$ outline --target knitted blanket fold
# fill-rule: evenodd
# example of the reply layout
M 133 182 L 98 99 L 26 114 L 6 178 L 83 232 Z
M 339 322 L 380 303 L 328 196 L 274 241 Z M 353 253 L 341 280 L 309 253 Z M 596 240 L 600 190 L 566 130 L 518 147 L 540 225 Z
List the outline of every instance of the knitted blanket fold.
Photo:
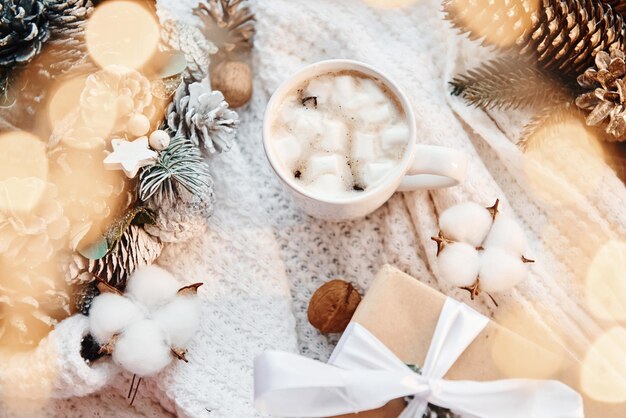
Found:
M 587 308 L 586 272 L 598 252 L 608 241 L 623 240 L 626 235 L 626 189 L 608 167 L 594 160 L 585 145 L 576 146 L 560 137 L 546 144 L 545 155 L 524 155 L 516 145 L 521 116 L 468 108 L 460 99 L 450 96 L 447 83 L 456 72 L 476 65 L 490 53 L 457 35 L 443 19 L 438 0 L 420 0 L 404 10 L 376 9 L 359 0 L 260 0 L 254 3 L 258 21 L 254 53 L 254 93 L 251 103 L 240 110 L 241 126 L 237 145 L 230 152 L 209 158 L 218 201 L 207 235 L 188 243 L 167 247 L 158 262 L 186 283 L 205 281 L 199 293 L 203 301 L 201 329 L 189 345 L 188 363 L 176 363 L 155 377 L 144 380 L 132 407 L 125 398 L 132 378 L 105 360 L 88 367 L 80 359 L 77 347 L 85 327 L 85 318 L 73 317 L 60 324 L 33 354 L 17 363 L 0 362 L 0 394 L 13 397 L 52 398 L 35 404 L 36 416 L 129 416 L 258 417 L 252 405 L 252 359 L 267 348 L 298 352 L 316 359 L 327 359 L 338 337 L 322 335 L 308 324 L 306 314 L 308 300 L 317 287 L 334 277 L 350 280 L 364 293 L 377 270 L 386 262 L 507 325 L 524 324 L 517 331 L 533 339 L 537 334 L 581 359 L 595 339 L 615 322 L 597 319 Z M 300 213 L 280 185 L 264 156 L 261 134 L 263 111 L 272 92 L 285 78 L 306 64 L 329 58 L 349 58 L 369 63 L 387 73 L 406 90 L 418 119 L 419 142 L 454 147 L 464 151 L 470 159 L 466 182 L 451 189 L 397 194 L 383 207 L 364 219 L 340 223 L 318 221 Z M 436 246 L 429 238 L 437 233 L 437 214 L 454 203 L 471 200 L 490 206 L 498 197 L 525 227 L 535 262 L 528 279 L 511 292 L 497 295 L 498 310 L 486 296 L 470 302 L 468 294 L 437 281 Z M 160 5 L 190 24 L 198 24 L 191 16 L 194 0 L 158 0 Z M 19 415 L 24 406 L 16 404 L 6 415 Z M 506 322 L 513 315 L 518 321 Z

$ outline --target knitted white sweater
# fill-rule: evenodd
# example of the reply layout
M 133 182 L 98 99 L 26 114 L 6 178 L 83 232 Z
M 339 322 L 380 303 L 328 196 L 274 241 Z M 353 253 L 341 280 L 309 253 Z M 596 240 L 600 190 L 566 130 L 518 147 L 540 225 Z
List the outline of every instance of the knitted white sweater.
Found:
M 450 97 L 447 83 L 453 74 L 480 61 L 488 52 L 462 39 L 443 21 L 438 0 L 420 0 L 406 10 L 375 10 L 360 0 L 268 0 L 255 3 L 258 24 L 254 55 L 254 93 L 251 103 L 240 111 L 241 127 L 237 145 L 228 153 L 210 158 L 218 200 L 208 233 L 195 241 L 166 248 L 159 262 L 184 282 L 205 281 L 199 293 L 203 301 L 201 329 L 189 346 L 189 363 L 176 363 L 157 376 L 144 381 L 132 408 L 126 399 L 130 377 L 105 360 L 88 367 L 79 356 L 79 343 L 87 325 L 84 317 L 72 317 L 60 324 L 34 353 L 0 361 L 0 392 L 6 403 L 0 415 L 87 417 L 131 416 L 256 417 L 252 404 L 252 358 L 268 348 L 297 351 L 314 358 L 326 359 L 337 338 L 321 335 L 306 322 L 306 307 L 313 290 L 332 277 L 344 277 L 364 291 L 378 268 L 388 262 L 434 287 L 470 303 L 466 294 L 436 282 L 435 245 L 429 238 L 437 233 L 436 214 L 454 203 L 471 200 L 490 206 L 498 197 L 520 218 L 530 239 L 535 263 L 530 278 L 511 293 L 497 296 L 501 306 L 496 313 L 487 299 L 480 298 L 470 304 L 488 315 L 502 316 L 519 308 L 554 334 L 575 356 L 581 356 L 597 335 L 612 323 L 598 321 L 586 311 L 584 294 L 586 269 L 603 242 L 626 236 L 626 190 L 612 172 L 561 140 L 545 145 L 555 158 L 536 165 L 514 145 L 519 123 L 499 114 L 488 115 Z M 453 189 L 395 195 L 388 204 L 363 220 L 340 223 L 321 222 L 301 214 L 279 185 L 262 152 L 261 129 L 264 107 L 276 86 L 301 66 L 323 59 L 344 57 L 364 61 L 382 69 L 399 82 L 411 98 L 418 118 L 420 142 L 456 147 L 468 153 L 470 163 L 466 183 Z M 159 7 L 168 7 L 185 22 L 196 23 L 190 16 L 194 0 L 159 0 Z

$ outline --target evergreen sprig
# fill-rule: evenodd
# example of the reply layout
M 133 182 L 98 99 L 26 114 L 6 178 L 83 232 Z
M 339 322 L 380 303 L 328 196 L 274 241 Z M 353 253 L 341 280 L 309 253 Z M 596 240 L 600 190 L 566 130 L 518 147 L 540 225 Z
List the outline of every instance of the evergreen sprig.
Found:
M 192 194 L 200 194 L 211 185 L 211 180 L 207 165 L 204 163 L 199 149 L 183 136 L 175 136 L 166 149 L 161 152 L 155 164 L 142 170 L 139 177 L 139 199 L 145 201 L 151 198 L 172 202 L 176 199 L 182 188 Z
M 539 105 L 554 104 L 572 99 L 565 89 L 561 88 L 541 71 L 529 65 L 524 61 L 508 57 L 501 57 L 483 64 L 477 68 L 470 70 L 465 74 L 457 76 L 450 83 L 452 87 L 452 94 L 462 97 L 471 105 L 484 109 L 505 109 L 530 108 Z

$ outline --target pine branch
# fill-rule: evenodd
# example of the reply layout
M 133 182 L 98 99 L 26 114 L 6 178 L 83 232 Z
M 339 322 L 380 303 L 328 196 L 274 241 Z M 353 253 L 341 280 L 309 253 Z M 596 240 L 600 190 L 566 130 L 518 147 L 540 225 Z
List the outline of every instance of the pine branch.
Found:
M 525 152 L 533 148 L 540 147 L 542 139 L 545 139 L 546 135 L 538 135 L 540 129 L 560 126 L 565 121 L 569 119 L 578 117 L 584 119 L 584 115 L 576 106 L 572 106 L 570 102 L 555 106 L 546 106 L 535 114 L 521 132 L 517 145 Z
M 141 200 L 145 201 L 153 197 L 159 200 L 166 200 L 171 202 L 176 199 L 181 187 L 194 195 L 203 193 L 206 187 L 210 187 L 211 180 L 207 165 L 203 161 L 199 149 L 183 136 L 177 136 L 172 139 L 168 148 L 161 152 L 157 161 L 154 165 L 142 170 L 139 179 L 139 196 Z
M 559 84 L 548 78 L 540 71 L 521 60 L 508 57 L 501 57 L 488 62 L 477 68 L 468 71 L 466 75 L 456 76 L 450 84 L 453 88 L 452 94 L 463 97 L 469 104 L 486 110 L 491 109 L 505 109 L 528 108 L 567 101 L 571 101 L 573 99 L 564 88 L 560 88 Z

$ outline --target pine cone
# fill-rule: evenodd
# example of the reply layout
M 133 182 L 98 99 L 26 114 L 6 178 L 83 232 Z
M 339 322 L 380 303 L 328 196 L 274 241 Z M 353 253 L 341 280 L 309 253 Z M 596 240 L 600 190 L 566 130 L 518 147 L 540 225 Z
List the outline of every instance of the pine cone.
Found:
M 68 290 L 58 276 L 56 270 L 50 265 L 41 265 L 35 269 L 16 264 L 3 256 L 0 265 L 0 345 L 3 350 L 19 351 L 32 348 L 50 331 L 57 322 L 70 314 Z
M 0 69 L 4 70 L 12 68 L 17 65 L 21 65 L 29 62 L 41 51 L 43 42 L 48 39 L 48 21 L 46 17 L 44 2 L 40 0 L 4 0 L 0 5 L 0 37 L 2 44 L 0 51 Z
M 578 79 L 578 83 L 586 92 L 576 98 L 576 105 L 580 108 L 591 112 L 586 117 L 587 126 L 597 126 L 603 123 L 608 118 L 609 120 L 605 127 L 609 141 L 624 141 L 626 137 L 626 69 L 625 54 L 620 50 L 613 50 L 610 54 L 603 52 L 597 53 L 595 61 L 596 65 L 586 70 Z
M 190 84 L 182 82 L 175 94 L 166 112 L 167 116 L 167 126 L 178 135 L 184 136 L 197 146 L 210 154 L 230 150 L 239 124 L 238 116 L 236 112 L 229 109 L 221 92 L 217 91 L 212 91 L 206 79 L 201 82 L 194 82 Z
M 161 24 L 162 32 L 162 36 L 166 44 L 173 49 L 183 52 L 186 58 L 187 64 L 187 74 L 195 81 L 200 81 L 207 77 L 210 61 L 209 57 L 218 51 L 217 47 L 203 35 L 201 31 L 195 26 L 177 20 L 164 8 L 160 8 L 157 12 Z
M 0 251 L 1 257 L 14 263 L 33 268 L 48 260 L 60 249 L 65 246 L 70 225 L 62 206 L 58 201 L 57 187 L 49 183 L 43 197 L 35 209 L 28 212 L 21 212 L 5 210 L 0 211 Z
M 73 294 L 73 303 L 74 311 L 80 313 L 84 315 L 88 315 L 92 303 L 94 298 L 100 294 L 100 291 L 98 290 L 97 283 L 92 281 L 92 282 L 81 285 L 76 288 Z
M 160 254 L 163 246 L 161 242 L 146 232 L 142 227 L 135 225 L 131 225 L 123 234 L 116 247 L 112 249 L 109 253 L 99 260 L 89 260 L 88 269 L 90 273 L 105 281 L 112 286 L 122 290 L 125 288 L 128 277 L 139 267 L 152 264 Z
M 112 222 L 124 213 L 134 203 L 136 195 L 135 188 L 137 180 L 129 179 L 119 170 L 110 171 L 105 169 L 103 163 L 106 153 L 103 149 L 85 151 L 62 145 L 52 150 L 49 154 L 50 168 L 50 176 L 53 182 L 58 185 L 59 195 L 58 200 L 64 208 L 64 213 L 70 221 L 71 228 L 70 237 L 72 248 L 87 245 L 102 236 Z
M 145 230 L 150 234 L 158 238 L 164 242 L 173 243 L 186 241 L 198 236 L 203 233 L 208 225 L 208 220 L 212 213 L 215 198 L 211 181 L 205 188 L 203 193 L 193 194 L 183 191 L 179 194 L 179 198 L 175 200 L 165 200 L 157 202 L 153 199 L 149 201 L 149 206 L 156 214 L 156 222 L 154 225 L 148 224 L 144 225 Z
M 151 85 L 148 79 L 137 71 L 121 66 L 111 65 L 87 77 L 83 91 L 80 98 L 81 117 L 83 125 L 98 130 L 102 129 L 108 134 L 124 131 L 131 115 L 142 114 L 150 119 L 155 116 L 155 108 L 152 102 Z M 110 114 L 117 115 L 114 125 L 111 129 Z
M 536 6 L 534 1 L 511 2 L 507 0 L 445 0 L 444 7 L 448 18 L 461 30 L 469 33 L 470 38 L 481 39 L 486 43 L 511 48 L 516 48 L 520 54 L 537 63 L 538 68 L 551 71 L 554 75 L 570 80 L 576 77 L 586 68 L 593 64 L 593 59 L 598 52 L 624 48 L 626 44 L 626 29 L 622 16 L 614 12 L 610 6 L 594 0 L 544 0 Z M 511 34 L 510 42 L 507 34 Z
M 203 32 L 207 39 L 214 41 L 219 49 L 224 58 L 237 54 L 249 52 L 252 47 L 253 38 L 255 33 L 255 18 L 248 4 L 245 0 L 209 0 L 208 4 L 200 3 L 194 10 L 194 14 L 200 17 L 203 23 Z

